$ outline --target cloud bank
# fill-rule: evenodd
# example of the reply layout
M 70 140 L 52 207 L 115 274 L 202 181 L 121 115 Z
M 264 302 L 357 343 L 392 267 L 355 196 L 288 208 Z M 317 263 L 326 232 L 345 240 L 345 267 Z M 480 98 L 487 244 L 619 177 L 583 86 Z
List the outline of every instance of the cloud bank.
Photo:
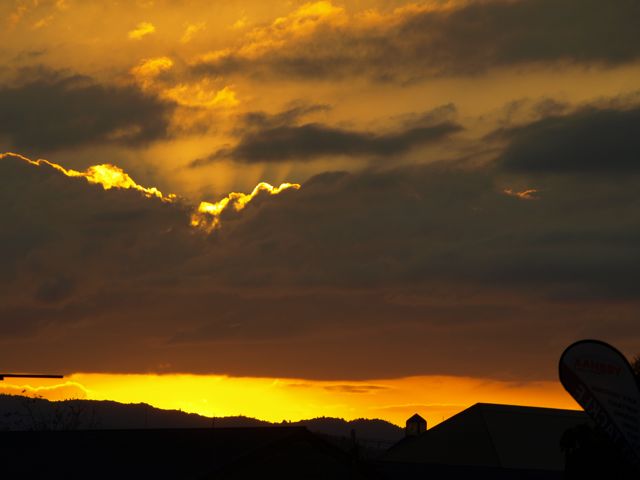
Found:
M 291 77 L 310 80 L 363 76 L 380 81 L 404 81 L 443 75 L 465 75 L 481 73 L 496 67 L 543 63 L 595 65 L 635 62 L 640 54 L 640 35 L 636 26 L 640 8 L 637 3 L 624 0 L 601 2 L 597 0 L 526 0 L 516 2 L 495 0 L 484 2 L 454 2 L 410 4 L 390 12 L 370 11 L 354 14 L 325 1 L 306 4 L 285 17 L 279 18 L 270 25 L 259 26 L 250 31 L 236 47 L 212 52 L 203 56 L 193 65 L 193 71 L 200 74 L 221 75 L 254 75 L 260 77 Z
M 50 152 L 62 149 L 105 143 L 121 144 L 135 147 L 168 137 L 169 116 L 175 107 L 171 103 L 146 94 L 132 86 L 103 85 L 85 76 L 77 75 L 66 75 L 46 70 L 21 83 L 0 85 L 0 139 L 4 137 L 10 147 L 28 153 Z
M 2 224 L 13 228 L 2 230 L 2 329 L 9 363 L 26 360 L 17 346 L 28 338 L 55 368 L 64 370 L 81 362 L 88 370 L 137 371 L 160 368 L 179 371 L 321 378 L 360 378 L 417 374 L 474 374 L 497 377 L 536 376 L 543 358 L 551 372 L 556 352 L 578 332 L 622 343 L 637 341 L 628 328 L 636 322 L 640 280 L 634 266 L 639 260 L 637 210 L 639 179 L 630 169 L 620 169 L 613 183 L 609 176 L 587 175 L 593 167 L 587 162 L 582 169 L 512 168 L 529 162 L 520 132 L 539 132 L 541 119 L 504 134 L 509 142 L 500 158 L 488 164 L 446 162 L 368 170 L 359 173 L 325 172 L 310 179 L 294 194 L 255 201 L 239 215 L 231 215 L 215 236 L 203 234 L 188 224 L 191 208 L 180 202 L 166 203 L 133 190 L 108 190 L 8 157 L 0 162 L 7 188 L 2 189 Z M 545 120 L 562 126 L 567 151 L 581 151 L 584 110 Z M 606 110 L 590 112 L 602 131 L 615 130 L 619 117 Z M 555 142 L 556 136 L 534 135 L 535 142 Z M 535 190 L 535 198 L 507 194 Z M 495 349 L 496 334 L 503 340 L 500 350 Z

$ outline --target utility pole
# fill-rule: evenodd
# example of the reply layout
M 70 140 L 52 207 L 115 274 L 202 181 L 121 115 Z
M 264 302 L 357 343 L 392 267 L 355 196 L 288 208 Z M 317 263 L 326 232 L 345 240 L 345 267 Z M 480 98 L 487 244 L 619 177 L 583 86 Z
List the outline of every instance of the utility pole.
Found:
M 43 378 L 58 379 L 63 378 L 63 375 L 38 374 L 24 374 L 4 373 L 0 373 L 0 382 L 6 378 Z

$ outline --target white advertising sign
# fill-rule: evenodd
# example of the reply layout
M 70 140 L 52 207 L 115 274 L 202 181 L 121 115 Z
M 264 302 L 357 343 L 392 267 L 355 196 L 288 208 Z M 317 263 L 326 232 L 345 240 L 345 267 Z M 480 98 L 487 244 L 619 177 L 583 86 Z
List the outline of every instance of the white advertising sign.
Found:
M 568 347 L 561 356 L 559 367 L 560 380 L 564 387 L 592 418 L 596 424 L 606 432 L 614 443 L 633 465 L 640 466 L 640 392 L 636 378 L 628 361 L 616 348 L 597 340 L 584 340 L 575 343 Z

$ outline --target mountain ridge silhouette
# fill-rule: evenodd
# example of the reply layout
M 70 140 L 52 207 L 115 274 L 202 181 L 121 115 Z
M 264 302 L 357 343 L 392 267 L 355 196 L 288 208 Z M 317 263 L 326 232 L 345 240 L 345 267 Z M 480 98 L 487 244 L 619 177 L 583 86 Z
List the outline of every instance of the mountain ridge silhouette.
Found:
M 384 420 L 362 418 L 349 421 L 333 417 L 319 417 L 297 421 L 270 422 L 246 416 L 210 417 L 179 410 L 169 410 L 157 408 L 145 403 L 126 404 L 108 400 L 92 400 L 76 399 L 53 401 L 38 397 L 0 394 L 0 430 L 26 431 L 31 430 L 90 430 L 113 429 L 204 428 L 231 428 L 287 426 L 303 426 L 316 433 L 338 437 L 350 437 L 353 430 L 357 438 L 385 442 L 395 442 L 404 437 L 404 429 Z

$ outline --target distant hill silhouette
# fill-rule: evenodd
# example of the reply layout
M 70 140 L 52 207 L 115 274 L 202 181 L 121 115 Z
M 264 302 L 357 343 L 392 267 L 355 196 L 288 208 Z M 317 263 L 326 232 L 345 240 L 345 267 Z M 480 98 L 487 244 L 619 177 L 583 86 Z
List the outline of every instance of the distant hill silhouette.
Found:
M 294 422 L 272 423 L 244 416 L 224 417 L 207 417 L 178 410 L 165 410 L 156 408 L 144 403 L 136 404 L 124 404 L 112 401 L 78 400 L 50 401 L 45 399 L 11 395 L 0 395 L 0 430 L 90 430 L 115 429 L 206 428 L 250 427 L 271 426 L 304 426 L 313 432 L 336 437 L 350 438 L 352 429 L 359 440 L 394 443 L 404 437 L 403 429 L 386 421 L 377 419 L 360 419 L 349 421 L 336 418 L 324 417 Z

